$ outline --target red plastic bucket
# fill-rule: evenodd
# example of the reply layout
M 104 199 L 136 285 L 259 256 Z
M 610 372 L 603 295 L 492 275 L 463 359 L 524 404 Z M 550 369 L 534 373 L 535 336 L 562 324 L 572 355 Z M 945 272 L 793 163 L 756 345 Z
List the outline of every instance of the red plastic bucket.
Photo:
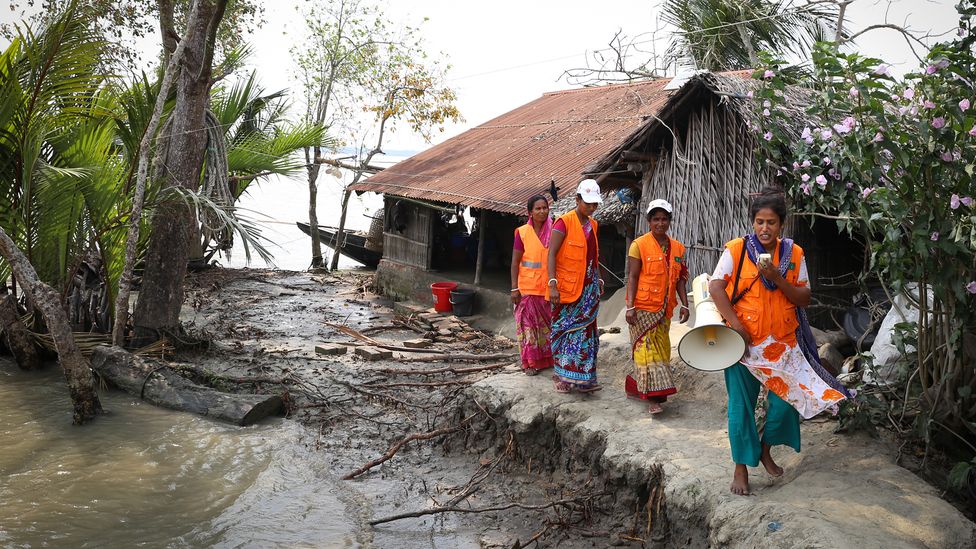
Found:
M 434 307 L 437 312 L 452 312 L 452 306 L 450 298 L 451 291 L 457 288 L 457 283 L 451 282 L 437 282 L 430 285 L 433 298 Z

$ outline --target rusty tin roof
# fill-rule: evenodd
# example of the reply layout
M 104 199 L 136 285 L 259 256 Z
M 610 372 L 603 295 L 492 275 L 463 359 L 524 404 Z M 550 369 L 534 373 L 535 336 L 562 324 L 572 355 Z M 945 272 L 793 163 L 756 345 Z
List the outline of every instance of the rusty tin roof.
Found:
M 537 99 L 396 164 L 350 188 L 359 191 L 368 191 L 468 206 L 515 214 L 522 213 L 528 197 L 547 191 L 553 178 L 560 189 L 560 196 L 573 191 L 588 165 L 607 154 L 641 126 L 650 115 L 657 112 L 673 92 L 664 90 L 670 78 L 634 83 L 618 84 L 545 93 Z

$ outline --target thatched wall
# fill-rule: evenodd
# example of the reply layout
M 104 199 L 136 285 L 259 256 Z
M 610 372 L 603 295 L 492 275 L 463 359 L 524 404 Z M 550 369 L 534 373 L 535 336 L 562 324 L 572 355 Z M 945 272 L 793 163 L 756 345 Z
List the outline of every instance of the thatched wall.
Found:
M 668 200 L 674 208 L 671 235 L 688 248 L 688 264 L 691 276 L 713 271 L 724 243 L 751 230 L 748 215 L 750 193 L 758 192 L 769 180 L 757 164 L 753 151 L 755 144 L 753 135 L 738 116 L 722 105 L 710 100 L 696 105 L 687 112 L 687 124 L 681 127 L 672 126 L 673 136 L 662 144 L 653 168 L 644 179 L 642 197 L 637 220 L 637 235 L 644 234 L 648 228 L 645 214 L 648 202 L 659 197 Z
M 394 196 L 387 195 L 384 202 L 385 227 L 383 234 L 383 258 L 426 270 L 431 268 L 433 233 L 433 210 L 413 202 L 401 201 Z

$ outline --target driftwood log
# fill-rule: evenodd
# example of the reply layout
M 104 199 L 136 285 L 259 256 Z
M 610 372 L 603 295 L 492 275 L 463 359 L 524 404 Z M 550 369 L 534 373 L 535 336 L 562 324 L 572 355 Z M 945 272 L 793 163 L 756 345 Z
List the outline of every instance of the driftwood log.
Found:
M 266 417 L 283 413 L 284 403 L 281 395 L 264 395 L 224 393 L 189 381 L 164 362 L 136 356 L 118 347 L 103 347 L 96 348 L 91 359 L 92 368 L 105 379 L 126 392 L 163 407 L 194 413 L 239 425 L 250 425 Z

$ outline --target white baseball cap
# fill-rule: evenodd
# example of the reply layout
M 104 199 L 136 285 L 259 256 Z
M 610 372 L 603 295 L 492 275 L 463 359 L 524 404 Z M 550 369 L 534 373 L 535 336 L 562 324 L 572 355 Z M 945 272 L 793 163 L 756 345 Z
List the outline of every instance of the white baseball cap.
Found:
M 578 184 L 577 193 L 585 203 L 594 204 L 592 203 L 602 204 L 603 200 L 600 187 L 595 179 L 585 179 Z
M 673 208 L 670 203 L 663 199 L 654 199 L 649 203 L 646 214 L 650 214 L 652 210 L 659 208 L 665 210 L 669 214 L 673 214 Z

